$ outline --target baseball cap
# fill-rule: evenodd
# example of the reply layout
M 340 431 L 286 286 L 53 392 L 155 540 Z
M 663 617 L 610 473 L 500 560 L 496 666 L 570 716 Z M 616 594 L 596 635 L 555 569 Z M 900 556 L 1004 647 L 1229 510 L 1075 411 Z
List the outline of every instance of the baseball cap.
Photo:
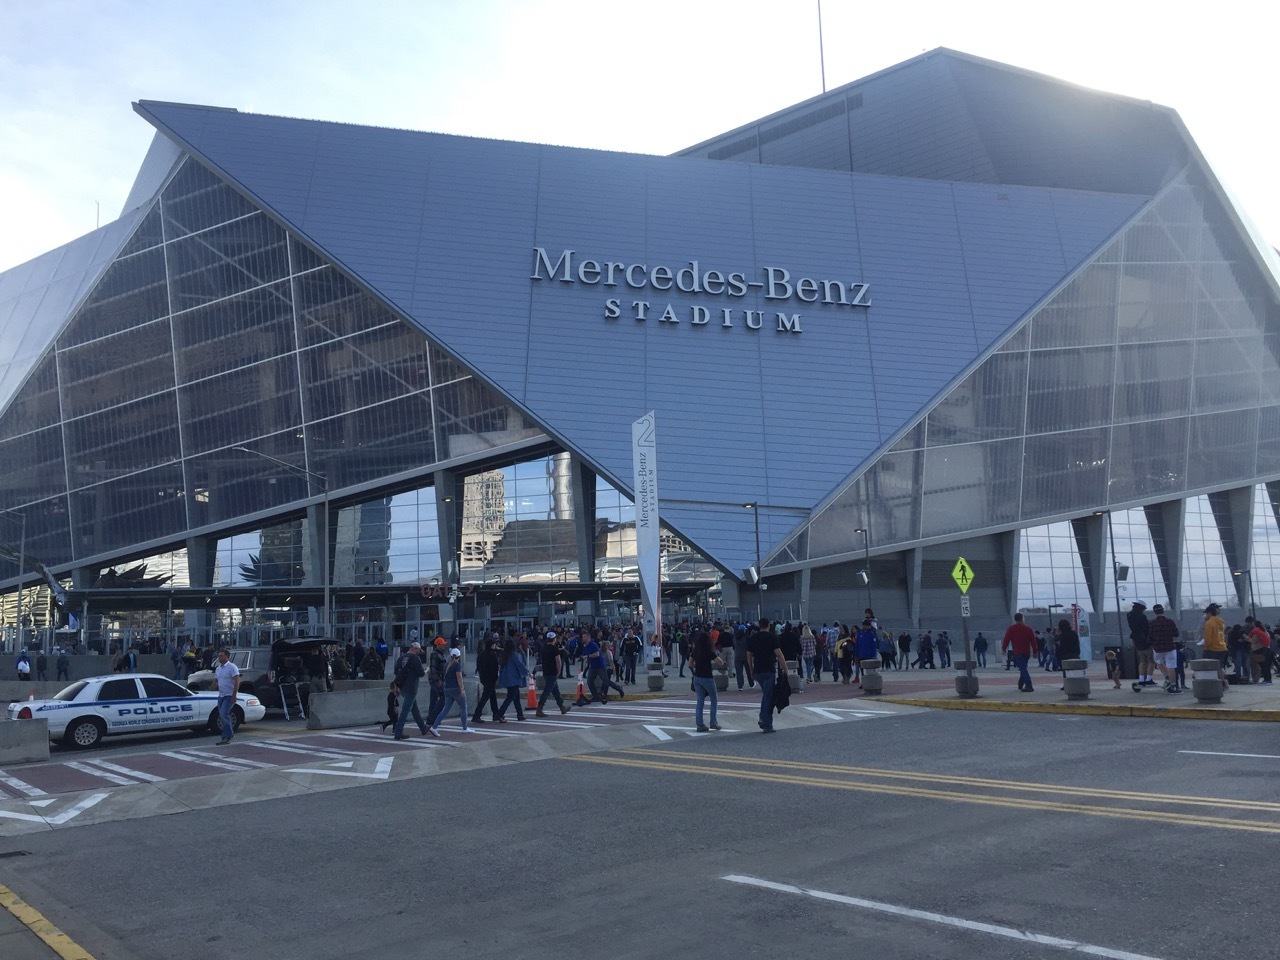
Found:
M 1153 612 L 1158 614 L 1164 612 L 1164 608 L 1163 605 L 1156 603 L 1152 608 Z
M 461 658 L 462 654 L 461 650 L 455 647 L 450 650 L 450 654 L 452 657 Z
M 442 637 L 438 636 L 433 640 L 433 645 L 439 647 L 443 647 L 447 645 L 446 640 Z
M 1133 606 L 1137 607 L 1146 608 L 1147 604 L 1143 601 L 1139 599 L 1136 599 L 1132 601 Z
M 1206 607 L 1204 612 L 1210 614 L 1215 614 L 1219 612 L 1221 608 L 1219 604 L 1215 603 L 1209 603 Z
M 408 647 L 411 649 L 421 649 L 421 645 L 419 641 L 413 640 Z
M 549 639 L 553 639 L 556 637 L 556 633 L 553 631 L 549 631 L 544 635 Z

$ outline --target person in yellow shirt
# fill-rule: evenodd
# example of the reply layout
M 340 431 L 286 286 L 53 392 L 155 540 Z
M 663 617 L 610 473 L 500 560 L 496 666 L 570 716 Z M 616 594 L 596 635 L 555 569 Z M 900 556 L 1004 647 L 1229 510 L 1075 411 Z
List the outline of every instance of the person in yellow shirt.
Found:
M 1225 669 L 1229 657 L 1225 636 L 1225 623 L 1219 615 L 1220 605 L 1211 602 L 1204 610 L 1204 623 L 1202 632 L 1205 657 L 1218 660 L 1218 675 L 1225 691 L 1228 687 Z

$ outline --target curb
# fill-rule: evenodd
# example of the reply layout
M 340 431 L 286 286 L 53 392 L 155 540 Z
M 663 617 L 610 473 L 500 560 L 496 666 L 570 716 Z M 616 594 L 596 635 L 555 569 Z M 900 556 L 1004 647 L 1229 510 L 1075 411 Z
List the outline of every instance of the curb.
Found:
M 896 697 L 879 697 L 885 702 L 924 708 L 997 712 L 1111 716 L 1233 721 L 1280 722 L 1280 709 L 1243 710 L 1239 709 L 1158 707 L 1112 705 L 1096 703 L 1067 702 L 1049 703 L 986 701 L 980 699 L 931 699 Z

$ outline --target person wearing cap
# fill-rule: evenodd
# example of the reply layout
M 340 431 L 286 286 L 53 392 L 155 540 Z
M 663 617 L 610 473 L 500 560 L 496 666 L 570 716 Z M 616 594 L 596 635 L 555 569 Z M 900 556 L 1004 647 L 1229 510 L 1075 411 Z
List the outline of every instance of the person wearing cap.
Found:
M 396 740 L 406 740 L 404 729 L 407 719 L 411 715 L 424 736 L 427 731 L 427 726 L 422 717 L 416 702 L 420 679 L 425 673 L 421 658 L 421 644 L 416 640 L 411 642 L 408 651 L 400 656 L 395 665 L 395 685 L 400 690 L 401 704 L 399 713 L 393 728 L 393 735 Z
M 427 723 L 433 725 L 443 702 L 444 684 L 444 678 L 448 663 L 448 646 L 443 636 L 435 636 L 426 671 L 429 688 L 429 700 L 427 716 Z
M 1229 658 L 1225 635 L 1225 623 L 1219 615 L 1220 605 L 1211 602 L 1204 610 L 1204 624 L 1202 630 L 1202 635 L 1205 657 L 1218 660 L 1218 675 L 1224 691 L 1229 687 L 1226 680 L 1226 666 Z
M 455 703 L 459 708 L 460 721 L 463 733 L 469 733 L 467 709 L 462 662 L 462 651 L 455 647 L 448 651 L 448 659 L 445 671 L 441 707 L 438 715 L 432 723 L 428 732 L 432 737 L 440 738 L 439 726 L 449 715 Z
M 1149 625 L 1148 637 L 1150 645 L 1150 653 L 1157 667 L 1165 678 L 1164 689 L 1171 694 L 1181 693 L 1181 689 L 1177 681 L 1177 652 L 1176 647 L 1179 631 L 1176 623 L 1164 615 L 1164 607 L 1160 604 L 1155 604 L 1152 609 L 1154 616 Z M 1132 687 L 1136 692 L 1141 690 L 1142 686 L 1141 682 L 1135 682 Z
M 1134 684 L 1135 688 L 1154 685 L 1153 672 L 1153 661 L 1149 636 L 1150 624 L 1146 616 L 1146 603 L 1140 600 L 1134 600 L 1131 609 L 1127 615 L 1127 621 L 1130 631 L 1130 638 L 1135 650 L 1136 658 L 1137 679 Z

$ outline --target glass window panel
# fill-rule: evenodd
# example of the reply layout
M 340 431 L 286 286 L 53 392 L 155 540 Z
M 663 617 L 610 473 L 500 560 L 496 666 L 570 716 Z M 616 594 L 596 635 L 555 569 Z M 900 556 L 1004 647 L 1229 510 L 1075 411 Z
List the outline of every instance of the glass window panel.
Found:
M 45 498 L 54 492 L 66 492 L 66 475 L 63 457 L 62 431 L 56 426 L 0 442 L 0 463 L 4 464 L 4 469 L 0 471 L 0 502 L 6 505 L 26 503 Z
M 1173 494 L 1184 488 L 1186 480 L 1186 452 L 1188 421 L 1186 417 L 1166 420 L 1117 425 L 1113 430 L 1109 498 L 1112 503 L 1141 499 L 1165 493 Z
M 255 455 L 233 450 L 222 451 L 191 457 L 185 461 L 190 491 L 190 513 L 193 526 L 204 526 L 303 501 L 321 492 L 317 482 Z M 294 429 L 255 440 L 250 447 L 272 457 L 301 467 L 305 465 L 302 442 Z
M 58 423 L 60 415 L 56 359 L 51 351 L 37 366 L 19 392 L 12 400 L 0 420 L 0 440 L 9 438 Z
M 155 203 L 145 217 L 121 252 L 122 258 L 138 252 L 158 246 L 163 242 L 159 204 Z
M 1119 350 L 1115 405 L 1117 421 L 1165 417 L 1190 412 L 1191 382 L 1187 374 L 1191 367 L 1192 345 L 1189 341 L 1124 345 Z
M 188 382 L 291 352 L 295 347 L 293 310 L 289 298 L 289 283 L 281 282 L 254 290 L 216 304 L 181 313 L 173 317 L 178 373 L 181 382 Z
M 1018 490 L 1022 443 L 1021 439 L 961 445 L 930 449 L 925 454 L 922 536 L 927 537 L 1015 522 L 1018 518 Z
M 1105 424 L 1111 420 L 1114 347 L 1033 352 L 1030 357 L 1027 415 L 1027 432 L 1034 433 Z
M 64 399 L 63 414 L 67 417 L 75 417 L 174 388 L 174 381 L 170 327 L 168 320 L 156 322 L 78 347 L 61 351 L 58 355 Z
M 282 279 L 288 275 L 288 260 L 284 231 L 262 214 L 246 218 L 167 244 L 174 312 L 186 310 Z
M 1031 342 L 1033 349 L 1114 342 L 1115 337 L 1118 272 L 1116 267 L 1104 264 L 1093 264 L 1083 270 L 1032 318 L 1031 325 Z
M 1041 629 L 1070 615 L 1070 604 L 1075 603 L 1090 611 L 1092 607 L 1086 580 L 1070 521 L 1020 530 L 1017 604 L 1032 628 Z
M 1181 339 L 1192 336 L 1195 316 L 1194 275 L 1191 266 L 1176 263 L 1127 265 L 1121 283 L 1121 294 L 1118 312 L 1120 335 L 1122 342 Z
M 310 346 L 341 338 L 382 325 L 399 322 L 396 317 L 332 267 L 294 278 L 295 301 L 297 305 L 299 326 L 298 337 L 300 345 Z
M 1106 477 L 1108 430 L 1085 430 L 1027 438 L 1025 445 L 1022 514 L 1024 518 L 1043 517 L 1090 508 L 1104 501 L 1106 493 Z
M 137 543 L 174 537 L 186 528 L 185 498 L 183 494 L 183 472 L 180 464 L 170 464 L 155 469 L 133 474 L 73 492 L 70 497 L 72 528 L 77 556 L 84 556 L 128 549 Z
M 1196 411 L 1232 409 L 1244 406 L 1254 406 L 1259 403 L 1260 387 L 1255 365 L 1262 362 L 1265 349 L 1262 336 L 1254 335 L 1202 341 L 1195 344 L 1194 406 Z
M 430 403 L 424 395 L 415 395 L 375 406 L 351 411 L 343 415 L 310 425 L 307 434 L 312 460 L 321 463 L 335 461 L 342 464 L 342 483 L 352 484 L 380 478 L 392 473 L 420 468 L 437 460 Z M 350 451 L 359 451 L 358 456 L 352 456 Z
M 143 469 L 176 460 L 180 457 L 178 414 L 174 392 L 169 392 L 67 422 L 65 431 L 69 469 L 74 487 L 87 486 L 119 474 Z
M 334 341 L 303 351 L 300 359 L 306 393 L 308 418 L 322 419 L 356 407 L 371 405 L 426 389 L 429 381 L 422 335 L 413 333 L 407 324 L 398 324 L 338 341 Z
M 945 398 L 928 416 L 927 436 L 929 446 L 1011 437 L 1022 434 L 1026 402 L 1028 360 L 1026 354 L 997 354 L 991 356 Z
M 327 263 L 322 257 L 307 245 L 291 234 L 290 239 L 291 268 L 293 273 L 297 274 L 325 267 Z
M 1188 485 L 1191 489 L 1238 481 L 1247 481 L 1253 479 L 1257 438 L 1258 410 L 1246 410 L 1192 417 L 1188 459 Z
M 162 249 L 156 249 L 115 261 L 108 268 L 90 296 L 59 339 L 58 344 L 61 349 L 92 341 L 148 323 L 166 315 L 169 310 L 168 295 L 165 277 L 165 258 Z
M 245 442 L 254 438 L 279 432 L 292 427 L 300 430 L 302 421 L 294 358 L 290 355 L 240 369 L 181 387 L 181 405 L 185 414 L 184 443 L 188 453 L 196 453 Z
M 227 221 L 252 214 L 256 208 L 232 188 L 193 159 L 188 158 L 164 190 L 161 199 L 166 237 L 172 239 L 194 233 Z
M 1277 518 L 1277 505 L 1266 484 L 1256 484 L 1255 489 L 1253 523 L 1253 546 L 1250 568 L 1251 583 L 1246 583 L 1246 588 L 1251 589 L 1253 602 L 1259 606 L 1273 607 L 1280 604 L 1280 523 Z M 1280 488 L 1276 494 L 1280 498 Z
M 1197 610 L 1212 602 L 1238 608 L 1234 581 L 1207 495 L 1186 499 L 1184 527 L 1181 588 L 1183 608 Z M 1224 609 L 1225 619 L 1231 624 L 1230 613 Z

